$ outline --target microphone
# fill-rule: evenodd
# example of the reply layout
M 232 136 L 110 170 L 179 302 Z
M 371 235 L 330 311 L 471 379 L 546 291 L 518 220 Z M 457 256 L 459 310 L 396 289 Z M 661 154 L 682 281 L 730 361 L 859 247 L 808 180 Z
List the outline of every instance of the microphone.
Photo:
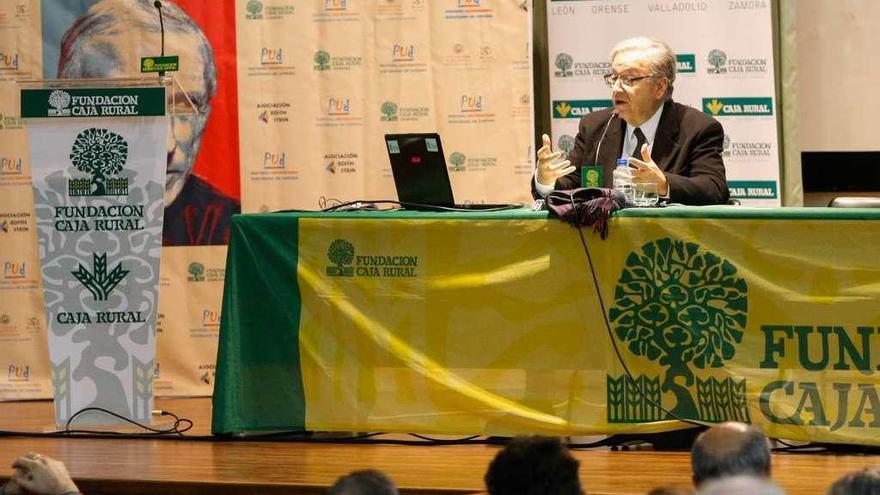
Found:
M 617 112 L 612 110 L 612 114 L 607 123 L 601 136 L 597 146 L 597 150 L 595 156 L 594 165 L 598 167 L 598 159 L 602 144 L 612 121 L 617 117 Z
M 153 5 L 157 9 L 159 18 L 160 26 L 160 56 L 164 58 L 165 52 L 164 48 L 165 46 L 165 38 L 163 17 L 162 10 L 162 5 L 160 0 L 155 0 Z M 160 71 L 158 74 L 160 78 L 164 76 L 164 71 Z

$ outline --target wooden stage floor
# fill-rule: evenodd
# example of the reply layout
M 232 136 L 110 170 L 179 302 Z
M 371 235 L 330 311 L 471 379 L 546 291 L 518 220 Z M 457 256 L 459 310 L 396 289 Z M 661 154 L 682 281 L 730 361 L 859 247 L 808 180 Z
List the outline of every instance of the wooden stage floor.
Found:
M 385 471 L 400 487 L 402 493 L 439 494 L 477 493 L 484 491 L 483 474 L 499 447 L 482 445 L 431 446 L 330 444 L 326 443 L 132 439 L 39 438 L 3 435 L 0 439 L 0 478 L 5 479 L 11 474 L 10 462 L 17 456 L 32 450 L 63 460 L 86 495 L 161 493 L 165 494 L 322 493 L 339 476 L 356 469 L 375 468 Z M 690 466 L 688 452 L 618 451 L 596 449 L 574 451 L 581 464 L 581 479 L 588 494 L 642 494 L 659 485 L 690 485 Z M 868 466 L 880 464 L 880 456 L 817 454 L 773 454 L 774 477 L 790 494 L 822 494 L 839 475 Z M 47 401 L 0 403 L 0 430 L 43 432 L 52 421 L 52 403 Z M 210 434 L 210 399 L 158 399 L 155 406 L 193 420 L 195 427 L 187 434 L 197 436 Z

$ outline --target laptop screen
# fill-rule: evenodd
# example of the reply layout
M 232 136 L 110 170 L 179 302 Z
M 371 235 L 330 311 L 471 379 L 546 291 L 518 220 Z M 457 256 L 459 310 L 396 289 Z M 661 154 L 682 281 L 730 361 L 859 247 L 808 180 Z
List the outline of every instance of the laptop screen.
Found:
M 385 139 L 399 201 L 406 203 L 415 203 L 453 207 L 454 201 L 450 181 L 439 135 L 435 133 L 424 133 L 420 134 L 386 134 Z

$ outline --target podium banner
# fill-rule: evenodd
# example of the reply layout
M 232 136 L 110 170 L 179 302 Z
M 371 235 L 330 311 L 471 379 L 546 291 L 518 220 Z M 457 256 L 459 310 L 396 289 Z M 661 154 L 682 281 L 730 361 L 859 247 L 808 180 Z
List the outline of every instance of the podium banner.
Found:
M 166 150 L 169 125 L 164 113 L 164 87 L 43 90 L 22 90 L 22 116 L 27 119 L 36 218 L 57 423 L 61 424 L 82 408 L 99 407 L 138 421 L 149 420 L 152 408 L 152 383 L 154 362 Z M 107 421 L 108 415 L 90 413 L 83 421 L 94 423 Z

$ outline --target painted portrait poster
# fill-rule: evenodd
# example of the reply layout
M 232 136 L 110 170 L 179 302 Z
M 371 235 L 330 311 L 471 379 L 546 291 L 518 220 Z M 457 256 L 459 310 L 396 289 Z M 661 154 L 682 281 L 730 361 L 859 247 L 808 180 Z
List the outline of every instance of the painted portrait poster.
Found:
M 165 186 L 165 221 L 163 229 L 163 246 L 225 245 L 228 241 L 230 215 L 240 212 L 235 22 L 234 2 L 207 2 L 196 0 L 161 0 L 162 24 L 154 0 L 42 0 L 44 78 L 87 78 L 158 77 L 153 74 L 140 74 L 140 58 L 160 55 L 163 43 L 160 26 L 164 25 L 164 54 L 180 56 L 180 71 L 173 74 L 177 81 L 173 88 L 178 108 L 172 116 Z M 184 92 L 194 104 L 188 105 Z

